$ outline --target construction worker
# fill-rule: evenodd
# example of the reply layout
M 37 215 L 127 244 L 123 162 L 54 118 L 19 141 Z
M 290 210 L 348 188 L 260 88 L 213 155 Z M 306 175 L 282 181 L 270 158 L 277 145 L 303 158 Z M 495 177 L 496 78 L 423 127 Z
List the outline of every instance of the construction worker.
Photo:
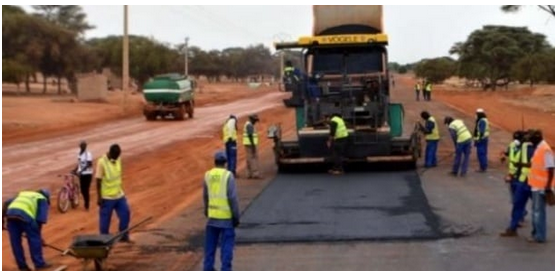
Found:
M 109 230 L 113 211 L 115 211 L 119 220 L 119 232 L 128 228 L 130 220 L 130 210 L 122 185 L 122 168 L 120 156 L 121 152 L 121 147 L 117 144 L 111 145 L 108 153 L 102 157 L 98 159 L 97 164 L 96 173 L 98 204 L 100 208 L 99 213 L 99 226 L 101 234 L 109 234 Z M 122 242 L 131 242 L 127 232 L 119 241 Z
M 422 88 L 422 85 L 420 81 L 418 81 L 415 85 L 416 101 L 419 101 L 420 97 L 420 92 Z
M 284 73 L 284 80 L 286 84 L 290 84 L 299 82 L 299 77 L 301 76 L 301 72 L 297 68 L 293 67 L 293 66 L 292 62 L 288 60 L 288 61 L 285 62 Z
M 89 210 L 90 202 L 90 188 L 92 180 L 93 170 L 93 160 L 91 152 L 87 150 L 87 144 L 85 141 L 81 141 L 79 145 L 78 162 L 76 167 L 73 171 L 79 178 L 80 184 L 80 188 L 84 201 L 84 206 L 86 210 Z
M 531 159 L 528 180 L 532 193 L 531 197 L 533 202 L 532 207 L 532 222 L 533 228 L 532 233 L 532 237 L 528 238 L 528 242 L 533 242 L 542 243 L 546 241 L 546 208 L 545 198 L 553 196 L 555 167 L 554 162 L 554 154 L 551 148 L 543 138 L 542 131 L 536 130 L 529 138 L 535 149 L 534 153 Z
M 215 167 L 205 173 L 203 188 L 204 215 L 208 218 L 205 237 L 204 271 L 214 271 L 214 266 L 216 250 L 219 241 L 221 245 L 221 261 L 222 271 L 228 271 L 232 270 L 232 266 L 233 252 L 235 240 L 235 229 L 239 224 L 239 214 L 234 175 L 229 171 L 225 169 L 227 158 L 225 153 L 221 152 L 217 152 L 214 156 Z
M 343 166 L 343 161 L 347 140 L 349 134 L 344 121 L 339 113 L 332 113 L 329 124 L 330 128 L 330 136 L 328 140 L 327 145 L 331 150 L 332 157 L 333 163 L 333 168 L 327 172 L 331 174 L 338 175 L 344 173 Z
M 476 111 L 477 118 L 474 133 L 474 144 L 477 149 L 477 156 L 479 163 L 480 168 L 476 171 L 481 172 L 486 172 L 488 165 L 488 142 L 489 138 L 490 130 L 489 122 L 483 109 L 479 107 Z
M 520 131 L 514 132 L 514 137 L 519 137 L 521 133 L 522 138 L 516 139 L 510 145 L 508 154 L 510 163 L 509 171 L 511 187 L 513 191 L 512 209 L 510 223 L 508 227 L 504 232 L 500 233 L 500 236 L 507 237 L 517 236 L 517 230 L 521 225 L 527 212 L 526 209 L 526 205 L 531 195 L 531 189 L 528 183 L 528 177 L 530 170 L 530 162 L 534 152 L 534 145 L 529 141 L 534 131 L 531 130 L 524 134 Z M 519 149 L 513 156 L 512 153 L 516 148 Z M 517 141 L 521 140 L 520 146 L 517 146 Z M 514 161 L 513 165 L 510 161 Z
M 3 203 L 2 214 L 2 227 L 8 231 L 11 248 L 19 270 L 31 270 L 27 265 L 22 244 L 22 238 L 24 233 L 27 240 L 32 261 L 36 271 L 49 268 L 53 266 L 45 262 L 43 255 L 42 248 L 43 242 L 41 233 L 43 224 L 47 224 L 50 201 L 50 192 L 44 188 L 36 191 L 23 191 L 18 193 L 16 197 L 9 199 Z
M 523 131 L 515 131 L 513 134 L 513 140 L 508 146 L 505 152 L 502 153 L 501 161 L 502 163 L 508 160 L 508 172 L 505 178 L 505 181 L 510 184 L 510 191 L 511 201 L 513 205 L 515 191 L 519 175 L 519 171 L 518 164 L 520 160 L 521 154 L 521 146 L 523 141 L 524 133 Z
M 462 120 L 456 119 L 451 118 L 453 117 L 445 117 L 444 121 L 445 125 L 447 125 L 455 147 L 455 157 L 451 174 L 455 176 L 460 175 L 458 176 L 465 177 L 468 169 L 468 165 L 471 148 L 472 136 L 468 129 Z M 458 170 L 461 165 L 460 171 Z
M 425 100 L 427 101 L 431 101 L 432 84 L 430 81 L 426 81 L 425 90 Z
M 421 118 L 425 120 L 425 124 L 420 128 L 425 135 L 426 146 L 425 153 L 425 160 L 424 167 L 429 168 L 437 166 L 437 153 L 438 143 L 440 138 L 437 123 L 434 117 L 430 115 L 430 113 L 426 111 L 421 111 Z
M 227 169 L 235 175 L 233 176 L 237 176 L 236 170 L 237 152 L 237 119 L 235 115 L 230 115 L 226 121 L 223 127 L 223 139 L 225 146 L 226 153 L 227 159 Z
M 249 179 L 257 179 L 261 178 L 258 167 L 258 155 L 257 148 L 259 140 L 257 130 L 255 124 L 260 120 L 256 114 L 251 114 L 249 117 L 247 122 L 245 123 L 243 137 L 243 144 L 245 148 L 246 153 L 247 171 L 247 175 Z

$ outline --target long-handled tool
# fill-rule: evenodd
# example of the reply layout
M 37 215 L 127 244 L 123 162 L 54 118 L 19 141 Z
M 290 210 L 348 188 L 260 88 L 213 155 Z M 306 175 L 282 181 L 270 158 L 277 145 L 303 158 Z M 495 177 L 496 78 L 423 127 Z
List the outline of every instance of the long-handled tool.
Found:
M 107 241 L 106 240 L 106 244 L 111 244 L 115 241 L 119 239 L 127 233 L 143 224 L 152 219 L 151 215 L 150 217 L 149 217 L 130 227 L 118 233 L 113 237 Z

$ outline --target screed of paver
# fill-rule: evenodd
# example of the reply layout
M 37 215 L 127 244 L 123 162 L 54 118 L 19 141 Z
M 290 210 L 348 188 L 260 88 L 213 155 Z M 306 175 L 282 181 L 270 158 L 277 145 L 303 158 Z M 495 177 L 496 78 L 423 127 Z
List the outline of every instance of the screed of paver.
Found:
M 391 240 L 432 239 L 444 236 L 439 230 L 437 217 L 432 212 L 422 189 L 418 175 L 414 172 L 397 172 L 351 173 L 344 176 L 332 176 L 325 174 L 297 174 L 279 175 L 240 217 L 243 222 L 238 231 L 238 243 L 339 241 L 354 240 Z

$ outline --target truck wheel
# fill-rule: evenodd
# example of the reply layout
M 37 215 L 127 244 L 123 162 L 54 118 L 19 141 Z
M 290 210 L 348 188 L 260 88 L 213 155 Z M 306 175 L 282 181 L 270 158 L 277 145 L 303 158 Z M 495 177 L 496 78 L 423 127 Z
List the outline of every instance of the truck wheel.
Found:
M 188 112 L 188 117 L 192 119 L 194 116 L 194 100 L 192 100 L 189 105 L 188 107 L 187 114 Z
M 156 120 L 157 116 L 154 112 L 146 112 L 144 113 L 146 120 L 151 121 L 152 121 Z
M 185 107 L 185 105 L 181 104 L 179 108 L 175 112 L 175 119 L 180 120 L 184 120 L 186 112 Z

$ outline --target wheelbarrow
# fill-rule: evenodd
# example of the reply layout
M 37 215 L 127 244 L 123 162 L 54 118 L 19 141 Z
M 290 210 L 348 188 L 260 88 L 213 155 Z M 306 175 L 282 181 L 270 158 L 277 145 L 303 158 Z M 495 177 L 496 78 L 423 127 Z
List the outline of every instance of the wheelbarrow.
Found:
M 134 225 L 114 235 L 109 234 L 93 235 L 79 235 L 74 237 L 70 247 L 62 252 L 62 256 L 68 255 L 78 259 L 82 260 L 82 269 L 85 271 L 90 263 L 93 262 L 96 271 L 103 271 L 104 269 L 106 260 L 115 243 L 116 243 L 127 233 L 143 224 L 151 219 L 153 217 L 149 217 Z

